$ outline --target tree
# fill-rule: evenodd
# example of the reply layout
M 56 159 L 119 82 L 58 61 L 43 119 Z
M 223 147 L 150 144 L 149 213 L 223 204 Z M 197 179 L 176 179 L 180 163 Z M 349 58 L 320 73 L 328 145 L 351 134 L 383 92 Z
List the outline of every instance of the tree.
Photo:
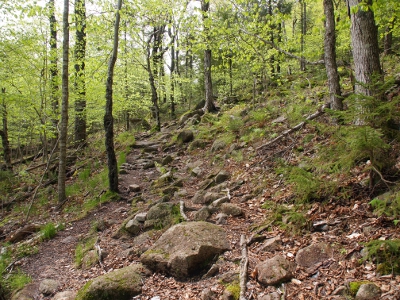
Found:
M 75 52 L 75 81 L 74 85 L 77 96 L 75 103 L 75 143 L 85 144 L 86 140 L 86 97 L 85 74 L 85 63 L 86 41 L 86 13 L 85 0 L 75 0 L 75 9 L 76 29 Z
M 330 107 L 334 110 L 343 110 L 343 105 L 341 97 L 341 91 L 338 72 L 337 70 L 336 53 L 336 40 L 334 11 L 333 0 L 323 0 L 325 19 L 324 57 L 325 65 L 328 79 L 329 95 L 329 103 Z
M 215 111 L 216 109 L 214 104 L 213 93 L 212 80 L 211 65 L 212 61 L 211 42 L 209 32 L 209 20 L 208 16 L 210 3 L 210 0 L 201 0 L 201 7 L 203 19 L 203 23 L 205 35 L 206 48 L 204 51 L 204 72 L 205 94 L 205 104 L 203 108 L 204 111 L 207 112 Z
M 5 168 L 9 170 L 12 170 L 11 156 L 11 150 L 9 145 L 8 132 L 7 115 L 7 111 L 5 101 L 5 95 L 6 91 L 3 87 L 1 91 L 2 93 L 2 99 L 3 97 L 2 104 L 1 112 L 2 114 L 2 120 L 3 126 L 1 131 L 0 129 L 0 135 L 2 139 L 3 150 L 3 154 L 5 163 Z
M 66 199 L 66 192 L 65 188 L 66 174 L 66 152 L 67 144 L 68 122 L 68 109 L 69 91 L 68 87 L 69 81 L 68 79 L 69 75 L 68 66 L 69 68 L 69 24 L 68 20 L 69 10 L 69 0 L 64 0 L 63 23 L 63 53 L 62 76 L 62 105 L 61 114 L 60 131 L 60 135 L 59 142 L 60 146 L 58 178 L 58 202 L 63 203 Z
M 120 12 L 122 5 L 122 0 L 118 0 L 115 23 L 114 28 L 113 49 L 112 54 L 109 61 L 108 68 L 106 86 L 106 105 L 104 118 L 105 140 L 106 152 L 107 150 L 108 168 L 109 190 L 112 192 L 118 192 L 118 177 L 117 162 L 114 148 L 113 105 L 113 89 L 114 69 L 117 58 L 118 52 L 119 34 Z

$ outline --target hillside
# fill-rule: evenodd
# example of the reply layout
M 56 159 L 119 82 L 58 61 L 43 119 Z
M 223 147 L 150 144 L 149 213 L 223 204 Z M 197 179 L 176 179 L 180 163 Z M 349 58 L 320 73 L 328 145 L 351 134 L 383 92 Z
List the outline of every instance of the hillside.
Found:
M 36 224 L 43 236 L 43 224 L 61 224 L 59 230 L 47 240 L 26 236 L 20 241 L 4 244 L 2 252 L 10 251 L 15 254 L 4 269 L 3 276 L 17 269 L 29 276 L 31 283 L 23 289 L 26 298 L 20 295 L 12 299 L 52 299 L 55 292 L 73 291 L 68 299 L 74 299 L 75 292 L 91 279 L 141 261 L 141 255 L 152 246 L 171 225 L 182 222 L 186 216 L 189 222 L 201 220 L 216 224 L 225 232 L 231 248 L 213 259 L 201 273 L 177 279 L 166 272 L 155 271 L 144 277 L 140 294 L 132 299 L 237 299 L 239 291 L 239 265 L 243 257 L 240 239 L 243 234 L 247 241 L 248 271 L 246 299 L 352 299 L 360 283 L 369 282 L 379 287 L 378 297 L 356 299 L 398 299 L 400 295 L 399 260 L 398 199 L 395 180 L 398 175 L 392 168 L 380 178 L 372 176 L 370 159 L 362 159 L 351 164 L 349 171 L 324 173 L 317 168 L 330 163 L 323 153 L 322 146 L 337 143 L 333 136 L 339 125 L 331 125 L 331 117 L 324 113 L 273 143 L 267 144 L 297 124 L 287 118 L 285 103 L 276 102 L 275 106 L 263 105 L 253 109 L 242 104 L 224 104 L 218 114 L 194 115 L 190 118 L 182 117 L 180 122 L 165 123 L 160 133 L 124 133 L 117 139 L 120 161 L 120 195 L 109 195 L 93 180 L 104 166 L 105 152 L 98 152 L 88 161 L 78 159 L 68 182 L 75 190 L 61 210 L 56 210 L 53 201 L 44 201 L 44 194 L 34 202 L 34 208 L 25 224 L 24 220 L 30 203 L 22 202 L 9 211 L 3 209 L 1 227 L 3 241 L 9 241 L 23 225 Z M 290 262 L 296 263 L 292 274 L 273 285 L 260 283 L 261 263 L 279 255 Z M 174 212 L 171 220 L 165 223 L 162 214 L 155 224 L 131 232 L 123 227 L 139 213 L 144 213 L 160 204 L 179 208 L 182 201 L 185 208 Z M 56 280 L 57 286 L 46 295 L 40 294 L 38 285 L 45 279 Z M 229 204 L 212 210 L 213 201 L 228 198 Z M 396 169 L 400 162 L 394 150 L 388 153 Z M 51 195 L 54 187 L 50 185 L 45 192 Z M 203 208 L 210 208 L 205 215 L 198 212 Z M 100 260 L 96 255 L 96 249 L 102 253 Z M 304 248 L 317 244 L 317 248 Z M 338 155 L 332 162 L 341 160 Z M 181 131 L 190 135 L 182 137 Z M 397 150 L 397 142 L 391 146 Z

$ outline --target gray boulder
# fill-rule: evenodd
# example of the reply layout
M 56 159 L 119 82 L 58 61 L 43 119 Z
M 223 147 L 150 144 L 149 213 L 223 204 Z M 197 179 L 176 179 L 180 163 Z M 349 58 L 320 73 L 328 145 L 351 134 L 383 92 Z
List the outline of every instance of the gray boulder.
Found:
M 372 283 L 367 283 L 361 285 L 356 295 L 355 300 L 368 300 L 379 299 L 381 294 L 381 292 L 380 288 L 376 285 Z
M 229 179 L 230 178 L 230 174 L 226 171 L 225 170 L 221 170 L 216 176 L 215 178 L 215 182 L 217 185 Z
M 218 139 L 214 141 L 211 147 L 211 152 L 215 152 L 223 149 L 227 146 L 226 142 L 224 140 L 220 140 Z
M 144 226 L 135 218 L 128 221 L 125 226 L 126 231 L 133 235 L 137 235 L 141 230 L 141 228 Z
M 56 294 L 52 299 L 53 300 L 75 300 L 77 293 L 76 291 L 64 291 Z
M 165 228 L 171 226 L 173 221 L 173 209 L 174 205 L 171 203 L 158 203 L 150 208 L 147 214 L 146 220 L 144 224 L 144 229 L 148 229 L 156 227 Z
M 236 205 L 229 203 L 223 203 L 221 206 L 221 211 L 226 214 L 228 215 L 235 216 L 240 216 L 243 214 L 243 210 L 239 207 Z
M 324 243 L 320 243 L 316 244 L 313 244 L 309 246 L 299 250 L 296 256 L 296 263 L 305 268 L 308 268 L 313 266 L 318 263 L 323 262 L 327 260 L 332 257 L 333 253 L 332 249 L 328 244 Z
M 182 144 L 184 143 L 188 143 L 192 141 L 194 139 L 194 135 L 192 131 L 187 129 L 185 129 L 178 134 L 177 139 L 178 143 Z
M 31 300 L 38 299 L 40 296 L 38 290 L 38 284 L 36 283 L 32 283 L 27 285 L 26 286 L 14 294 L 11 298 L 11 300 Z
M 230 249 L 230 245 L 223 229 L 216 225 L 204 222 L 190 222 L 176 225 L 168 229 L 151 248 L 141 255 L 141 262 L 152 270 L 168 273 L 178 278 L 186 278 L 203 271 L 210 265 L 215 257 L 225 251 Z
M 276 285 L 290 280 L 293 278 L 296 267 L 295 263 L 288 261 L 283 255 L 278 255 L 261 263 L 256 266 L 257 272 L 257 278 L 259 282 L 268 285 Z
M 205 221 L 209 218 L 211 214 L 209 210 L 206 206 L 203 206 L 199 211 L 195 212 L 194 216 L 194 220 L 197 221 Z
M 60 285 L 61 284 L 57 281 L 52 279 L 45 279 L 41 281 L 39 287 L 39 292 L 45 295 L 51 295 L 55 293 Z
M 78 292 L 76 300 L 90 300 L 94 299 L 99 300 L 112 300 L 116 299 L 121 300 L 128 300 L 141 293 L 144 277 L 151 274 L 142 264 L 133 264 L 127 267 L 113 271 L 107 274 L 98 277 L 85 284 Z

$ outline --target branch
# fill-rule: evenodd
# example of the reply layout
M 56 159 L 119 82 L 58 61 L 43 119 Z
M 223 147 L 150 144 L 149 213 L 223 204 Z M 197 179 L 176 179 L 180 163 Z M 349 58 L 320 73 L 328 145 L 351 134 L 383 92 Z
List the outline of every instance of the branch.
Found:
M 240 282 L 240 295 L 239 300 L 246 300 L 245 294 L 246 294 L 247 275 L 248 265 L 249 260 L 248 259 L 247 248 L 247 244 L 246 240 L 245 235 L 241 235 L 240 243 L 242 254 L 242 256 L 240 264 L 240 272 L 239 276 Z
M 305 121 L 304 121 L 289 129 L 285 131 L 280 135 L 271 141 L 263 145 L 259 146 L 256 150 L 260 150 L 260 149 L 268 147 L 274 144 L 279 141 L 286 136 L 296 131 L 301 129 L 306 123 L 306 121 L 312 120 L 318 117 L 323 114 L 324 114 L 325 110 L 325 109 L 329 107 L 329 103 L 323 105 L 314 113 L 308 116 Z
M 184 209 L 185 211 L 185 206 L 184 201 L 181 200 L 180 203 L 180 213 L 183 218 L 185 221 L 189 221 L 188 217 L 186 215 Z
M 296 59 L 300 61 L 304 61 L 306 64 L 313 65 L 320 65 L 324 64 L 324 60 L 314 61 L 314 62 L 306 60 L 304 57 L 301 57 L 296 55 L 281 48 L 273 42 L 265 39 L 256 34 L 253 34 L 246 31 L 246 30 L 241 29 L 239 30 L 249 35 L 253 36 L 257 38 L 261 41 L 271 46 L 278 51 L 292 58 Z

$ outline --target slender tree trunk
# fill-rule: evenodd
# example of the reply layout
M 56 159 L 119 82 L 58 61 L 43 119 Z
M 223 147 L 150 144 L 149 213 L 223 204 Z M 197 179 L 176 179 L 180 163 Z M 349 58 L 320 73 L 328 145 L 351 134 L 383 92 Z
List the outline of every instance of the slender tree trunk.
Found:
M 65 201 L 66 199 L 65 183 L 66 179 L 66 153 L 67 143 L 68 121 L 68 103 L 69 99 L 68 80 L 69 75 L 68 71 L 69 61 L 69 24 L 68 20 L 69 10 L 69 0 L 64 0 L 63 25 L 63 53 L 62 76 L 62 107 L 61 114 L 60 133 L 60 137 L 59 142 L 60 146 L 58 178 L 58 201 L 61 203 Z
M 176 58 L 175 45 L 176 29 L 174 26 L 174 32 L 173 34 L 171 28 L 169 28 L 168 32 L 169 36 L 172 40 L 171 47 L 171 57 L 170 76 L 170 103 L 171 117 L 175 119 L 175 77 L 176 69 L 175 71 L 176 65 Z
M 53 132 L 55 136 L 51 141 L 53 149 L 58 138 L 58 127 L 59 105 L 59 95 L 58 70 L 57 61 L 58 63 L 57 54 L 57 21 L 55 17 L 55 13 L 54 0 L 50 0 L 48 3 L 50 13 L 49 17 L 50 29 L 50 67 L 49 65 L 50 73 L 50 95 L 52 110 L 52 116 Z
M 305 0 L 301 0 L 300 2 L 301 8 L 301 42 L 300 40 L 301 46 L 301 51 L 300 70 L 302 71 L 306 71 L 306 64 L 304 56 L 305 41 L 306 29 L 306 23 L 307 25 L 306 18 L 306 5 Z
M 335 27 L 334 8 L 332 0 L 324 0 L 323 3 L 324 7 L 325 19 L 325 26 L 324 49 L 325 50 L 324 57 L 325 65 L 328 79 L 329 95 L 330 93 L 329 102 L 329 106 L 334 110 L 343 110 L 343 105 L 341 97 L 341 92 L 338 71 L 337 72 L 336 51 L 336 38 Z
M 212 67 L 212 53 L 210 47 L 210 42 L 211 44 L 209 33 L 209 29 L 207 23 L 209 8 L 210 4 L 209 0 L 201 0 L 201 7 L 203 15 L 203 22 L 207 47 L 204 53 L 204 65 L 205 99 L 205 105 L 203 109 L 206 112 L 215 111 L 216 109 L 214 103 L 213 95 L 212 80 L 211 65 Z
M 152 68 L 151 63 L 151 56 L 150 51 L 148 48 L 147 58 L 146 56 L 147 64 L 147 68 L 149 77 L 149 81 L 151 90 L 151 98 L 153 106 L 152 107 L 152 111 L 153 117 L 156 121 L 156 129 L 158 132 L 161 128 L 161 125 L 159 112 L 158 99 L 158 95 Z
M 393 18 L 393 19 L 386 28 L 385 30 L 384 43 L 384 55 L 388 55 L 393 54 L 392 43 L 393 45 L 393 30 L 396 18 Z
M 113 49 L 112 55 L 109 60 L 107 77 L 106 86 L 106 105 L 104 119 L 105 138 L 105 143 L 108 161 L 108 168 L 109 190 L 112 192 L 118 192 L 118 177 L 117 162 L 114 148 L 113 115 L 113 85 L 114 69 L 117 58 L 118 53 L 119 31 L 120 16 L 120 12 L 122 5 L 122 0 L 118 0 L 114 30 Z
M 5 88 L 2 88 L 2 95 L 3 97 L 1 113 L 2 111 L 2 121 L 3 127 L 1 131 L 0 129 L 0 135 L 2 139 L 3 153 L 5 164 L 6 169 L 8 170 L 12 170 L 11 151 L 11 149 L 9 145 L 8 132 L 7 114 L 7 110 L 5 102 L 5 95 L 6 91 Z
M 85 72 L 85 64 L 86 42 L 86 15 L 85 0 L 75 0 L 76 35 L 75 46 L 75 81 L 74 85 L 77 94 L 77 98 L 75 104 L 75 142 L 84 145 L 86 142 L 86 131 L 87 127 L 86 120 L 86 95 Z

